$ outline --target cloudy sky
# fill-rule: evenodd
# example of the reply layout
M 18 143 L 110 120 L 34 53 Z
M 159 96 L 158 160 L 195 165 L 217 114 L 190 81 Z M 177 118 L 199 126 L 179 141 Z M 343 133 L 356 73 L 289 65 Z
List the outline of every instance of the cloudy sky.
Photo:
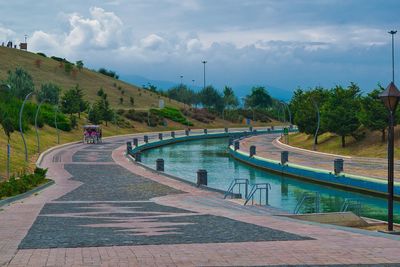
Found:
M 229 85 L 235 87 L 242 85 L 269 85 L 293 91 L 297 87 L 307 88 L 319 85 L 331 87 L 337 84 L 347 85 L 351 81 L 358 83 L 364 91 L 369 91 L 380 81 L 384 86 L 391 80 L 391 40 L 387 30 L 400 29 L 400 1 L 396 0 L 289 0 L 120 0 L 88 1 L 76 0 L 23 0 L 9 1 L 1 0 L 0 5 L 0 40 L 23 40 L 24 34 L 28 35 L 29 50 L 64 57 L 71 61 L 82 59 L 89 68 L 105 67 L 117 71 L 122 77 L 133 74 L 156 80 L 179 82 L 180 74 L 184 76 L 183 81 L 191 84 L 193 79 L 199 87 L 203 82 L 203 69 L 202 60 L 207 60 L 207 82 L 218 86 Z M 395 48 L 399 51 L 400 35 Z M 400 73 L 397 67 L 396 76 Z

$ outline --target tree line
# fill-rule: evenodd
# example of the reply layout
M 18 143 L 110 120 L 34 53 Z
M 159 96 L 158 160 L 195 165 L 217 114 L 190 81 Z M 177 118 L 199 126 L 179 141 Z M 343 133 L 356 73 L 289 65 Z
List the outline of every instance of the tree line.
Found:
M 300 88 L 295 91 L 289 105 L 293 115 L 294 122 L 298 127 L 300 132 L 313 135 L 317 132 L 317 122 L 318 110 L 320 117 L 320 126 L 318 130 L 317 136 L 329 131 L 341 137 L 341 143 L 342 147 L 346 147 L 346 137 L 351 136 L 357 139 L 363 138 L 363 133 L 359 131 L 363 127 L 371 131 L 380 131 L 382 135 L 382 142 L 385 142 L 385 133 L 388 126 L 388 112 L 378 97 L 379 93 L 385 89 L 380 85 L 371 92 L 363 96 L 358 85 L 351 83 L 348 87 L 339 86 L 329 89 L 318 87 L 308 90 L 304 90 Z M 314 143 L 318 143 L 317 137 Z

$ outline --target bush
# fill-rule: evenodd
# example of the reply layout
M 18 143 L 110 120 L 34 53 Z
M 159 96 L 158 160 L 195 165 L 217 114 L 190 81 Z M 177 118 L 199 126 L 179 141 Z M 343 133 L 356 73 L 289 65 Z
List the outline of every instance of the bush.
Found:
M 179 123 L 186 125 L 193 126 L 193 123 L 187 120 L 186 117 L 184 117 L 180 110 L 170 107 L 166 107 L 164 108 L 159 110 L 155 109 L 151 109 L 151 113 L 157 114 L 158 115 L 164 118 L 166 118 Z
M 47 57 L 46 54 L 42 53 L 43 52 L 39 52 L 35 54 L 39 55 L 43 57 Z
M 208 111 L 207 109 L 202 109 L 193 108 L 189 109 L 182 109 L 182 111 L 185 115 L 190 117 L 198 121 L 205 123 L 210 123 L 215 120 L 216 116 L 209 112 Z
M 38 185 L 42 184 L 46 181 L 46 177 L 47 169 L 36 168 L 33 174 L 24 174 L 19 178 L 11 177 L 8 181 L 0 182 L 0 199 L 4 198 L 9 197 L 23 193 L 38 186 Z

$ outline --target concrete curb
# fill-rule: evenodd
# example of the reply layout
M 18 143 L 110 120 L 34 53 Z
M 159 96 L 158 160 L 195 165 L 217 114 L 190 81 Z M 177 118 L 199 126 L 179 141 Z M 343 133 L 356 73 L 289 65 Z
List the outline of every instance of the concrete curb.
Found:
M 50 178 L 47 182 L 39 186 L 21 194 L 6 198 L 7 199 L 0 200 L 0 207 L 5 205 L 10 204 L 16 201 L 24 199 L 31 196 L 36 193 L 43 190 L 48 187 L 54 184 L 55 184 L 54 180 L 50 180 Z

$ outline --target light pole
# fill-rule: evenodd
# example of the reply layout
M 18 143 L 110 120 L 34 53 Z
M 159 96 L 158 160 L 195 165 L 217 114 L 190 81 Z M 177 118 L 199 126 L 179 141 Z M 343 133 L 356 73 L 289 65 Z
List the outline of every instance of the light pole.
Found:
M 57 133 L 57 143 L 60 144 L 60 137 L 57 121 L 57 114 L 59 109 L 59 105 L 57 104 L 55 107 L 55 115 L 54 120 Z
M 28 99 L 34 92 L 31 92 L 27 94 L 24 100 L 20 109 L 19 116 L 19 123 L 20 133 L 23 141 L 25 153 L 25 161 L 28 162 L 28 156 L 27 147 L 23 132 L 22 127 L 22 119 L 23 111 L 25 104 Z
M 40 141 L 38 129 L 37 125 L 37 121 L 39 112 L 41 105 L 45 102 L 49 100 L 47 99 L 43 99 L 39 104 L 36 112 L 35 119 L 35 129 L 37 141 L 37 153 L 40 153 Z
M 317 127 L 314 135 L 314 139 L 313 150 L 316 151 L 316 147 L 317 143 L 318 134 L 320 126 L 320 114 L 319 109 L 317 104 L 313 98 L 311 98 L 311 100 L 313 104 L 317 114 Z
M 400 96 L 400 92 L 394 83 L 394 35 L 398 31 L 391 31 L 387 33 L 392 34 L 392 82 L 388 86 L 379 96 L 382 101 L 389 112 L 388 142 L 388 230 L 389 232 L 393 231 L 393 214 L 394 180 L 394 115 Z
M 7 162 L 6 166 L 7 172 L 7 179 L 11 178 L 10 177 L 10 157 L 11 149 L 10 144 L 10 140 L 8 137 L 7 148 Z M 1 87 L 4 90 L 9 91 L 11 90 L 11 86 L 8 84 L 2 84 Z
M 282 101 L 280 102 L 287 108 L 289 116 L 289 122 L 291 126 L 292 124 L 292 117 L 291 112 L 289 106 L 286 102 Z
M 203 72 L 203 89 L 205 89 L 206 85 L 206 71 L 205 73 L 206 67 L 205 69 L 207 61 L 202 61 L 203 65 L 204 65 Z

